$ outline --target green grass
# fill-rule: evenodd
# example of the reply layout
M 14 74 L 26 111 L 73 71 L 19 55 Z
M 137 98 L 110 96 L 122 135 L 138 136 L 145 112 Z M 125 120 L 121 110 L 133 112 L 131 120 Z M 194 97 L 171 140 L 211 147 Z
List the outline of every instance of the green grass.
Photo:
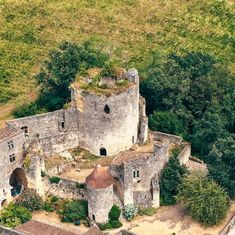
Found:
M 35 88 L 36 84 L 33 75 L 39 70 L 41 62 L 47 57 L 48 51 L 54 48 L 61 42 L 66 40 L 77 42 L 81 42 L 91 37 L 95 38 L 102 44 L 106 46 L 106 50 L 111 53 L 113 57 L 121 62 L 123 67 L 135 66 L 143 76 L 146 72 L 146 67 L 151 60 L 152 50 L 156 50 L 157 54 L 164 55 L 171 52 L 181 52 L 195 50 L 207 52 L 215 56 L 219 62 L 229 64 L 232 70 L 235 71 L 235 5 L 232 0 L 228 1 L 210 0 L 158 0 L 154 1 L 144 0 L 121 0 L 117 1 L 99 0 L 73 0 L 36 0 L 32 1 L 20 0 L 0 0 L 0 7 L 0 103 L 5 103 L 14 98 L 17 104 L 19 97 L 27 97 L 32 93 L 36 93 Z

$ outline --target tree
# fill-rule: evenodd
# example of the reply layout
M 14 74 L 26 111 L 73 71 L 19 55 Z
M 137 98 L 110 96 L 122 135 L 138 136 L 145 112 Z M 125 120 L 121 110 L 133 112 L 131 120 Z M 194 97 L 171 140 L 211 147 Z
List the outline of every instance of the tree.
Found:
M 201 173 L 197 172 L 193 172 L 195 173 L 189 175 L 183 179 L 181 184 L 179 185 L 178 190 L 177 201 L 182 202 L 193 218 L 198 221 L 207 226 L 211 226 L 219 223 L 223 219 L 224 219 L 227 213 L 229 206 L 229 198 L 226 192 L 216 183 Z
M 229 135 L 223 138 L 218 138 L 213 145 L 212 149 L 209 153 L 206 160 L 209 164 L 209 176 L 214 180 L 221 186 L 226 190 L 231 198 L 235 198 L 235 189 L 234 187 L 235 181 L 235 137 L 234 133 Z
M 183 177 L 187 172 L 187 170 L 185 166 L 181 166 L 178 159 L 178 155 L 175 155 L 171 156 L 168 163 L 164 169 L 163 168 L 162 174 L 160 180 L 160 201 L 162 205 L 167 205 L 174 204 L 176 201 L 175 197 L 177 194 L 177 188 L 179 184 L 180 184 Z
M 65 222 L 72 222 L 76 224 L 81 222 L 80 221 L 80 220 L 85 219 L 88 215 L 88 206 L 87 201 L 83 200 L 77 200 L 69 202 L 64 206 L 64 210 L 61 212 L 62 216 L 62 220 Z
M 154 113 L 149 116 L 149 126 L 151 130 L 165 132 L 171 134 L 179 134 L 177 135 L 183 134 L 184 130 L 182 122 L 181 122 L 176 114 L 172 112 L 160 111 L 159 112 L 155 111 Z
M 7 207 L 2 209 L 0 212 L 0 224 L 7 227 L 15 227 L 30 220 L 32 217 L 32 216 L 29 210 L 24 207 L 22 207 L 12 203 L 10 203 Z
M 62 108 L 64 104 L 70 101 L 70 94 L 69 87 L 71 83 L 75 81 L 76 75 L 79 73 L 84 73 L 88 68 L 97 67 L 103 67 L 108 59 L 108 55 L 104 53 L 101 49 L 95 47 L 95 43 L 91 41 L 87 41 L 81 45 L 75 43 L 65 42 L 59 45 L 58 49 L 53 50 L 49 53 L 49 57 L 43 64 L 40 72 L 35 77 L 37 81 L 40 86 L 40 92 L 38 97 L 35 102 L 25 106 L 25 105 L 16 110 L 15 113 L 17 117 L 21 117 L 26 115 L 30 115 L 39 113 L 43 111 L 51 111 Z
M 148 71 L 147 78 L 141 82 L 141 93 L 146 99 L 148 114 L 152 114 L 149 120 L 150 127 L 154 128 L 155 126 L 160 130 L 175 132 L 179 134 L 177 118 L 180 122 L 183 129 L 180 128 L 180 134 L 184 134 L 187 139 L 192 142 L 193 151 L 203 159 L 207 156 L 217 138 L 225 137 L 229 133 L 234 133 L 235 129 L 235 102 L 232 101 L 235 99 L 235 77 L 226 66 L 217 64 L 212 56 L 198 52 L 190 52 L 182 55 L 171 54 L 165 58 L 158 58 L 149 66 Z M 174 113 L 174 117 L 170 123 L 170 113 Z M 175 129 L 171 127 L 175 125 Z

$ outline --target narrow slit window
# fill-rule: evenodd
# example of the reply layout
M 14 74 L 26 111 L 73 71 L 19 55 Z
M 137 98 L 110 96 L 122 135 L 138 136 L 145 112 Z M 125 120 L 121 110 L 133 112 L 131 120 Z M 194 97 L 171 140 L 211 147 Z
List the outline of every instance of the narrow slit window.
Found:
M 15 154 L 12 154 L 9 156 L 10 162 L 14 162 L 16 159 L 15 158 Z
M 11 140 L 12 141 L 8 141 L 8 146 L 9 150 L 13 149 L 14 147 L 13 141 Z
M 104 107 L 104 111 L 106 114 L 110 114 L 110 107 L 106 104 Z

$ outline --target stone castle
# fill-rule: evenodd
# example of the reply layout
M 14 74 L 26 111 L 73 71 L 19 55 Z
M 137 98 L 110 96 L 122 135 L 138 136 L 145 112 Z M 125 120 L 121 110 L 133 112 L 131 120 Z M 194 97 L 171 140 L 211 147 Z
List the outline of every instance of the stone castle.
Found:
M 64 151 L 80 147 L 97 156 L 104 157 L 115 156 L 110 165 L 105 167 L 97 165 L 92 172 L 85 178 L 86 188 L 85 197 L 88 201 L 89 216 L 92 220 L 102 223 L 108 221 L 108 214 L 113 204 L 117 203 L 121 206 L 132 204 L 145 207 L 159 207 L 159 182 L 162 170 L 169 159 L 170 153 L 174 146 L 181 146 L 181 152 L 179 157 L 181 164 L 186 164 L 191 154 L 191 146 L 179 137 L 158 132 L 148 132 L 148 122 L 145 112 L 145 99 L 139 95 L 139 77 L 136 69 L 131 69 L 127 71 L 123 70 L 120 76 L 114 77 L 104 77 L 100 79 L 98 91 L 89 86 L 92 80 L 89 76 L 84 79 L 82 84 L 74 82 L 71 86 L 71 102 L 67 108 L 48 113 L 11 120 L 6 122 L 5 128 L 0 129 L 0 208 L 13 199 L 27 187 L 35 188 L 39 194 L 44 195 L 46 189 L 41 174 L 45 169 L 44 158 Z M 31 171 L 26 170 L 26 161 L 30 154 L 30 160 L 29 167 Z

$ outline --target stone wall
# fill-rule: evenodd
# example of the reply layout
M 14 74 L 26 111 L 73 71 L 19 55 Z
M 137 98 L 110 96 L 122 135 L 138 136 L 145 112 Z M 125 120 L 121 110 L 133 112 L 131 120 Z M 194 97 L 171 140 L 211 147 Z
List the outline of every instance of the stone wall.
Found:
M 0 166 L 0 208 L 1 210 L 1 205 L 6 199 L 8 203 L 11 199 L 11 187 L 9 182 L 11 175 L 16 168 L 21 168 L 23 163 L 23 156 L 25 141 L 25 137 L 23 132 L 17 132 L 17 134 L 5 139 L 5 140 L 0 142 L 0 159 L 1 157 Z M 12 149 L 11 147 L 10 149 L 8 145 L 9 141 L 12 141 L 13 145 Z M 10 159 L 10 154 L 12 157 L 13 153 L 15 156 L 14 158 L 15 160 L 11 162 Z
M 179 161 L 181 165 L 185 165 L 188 161 L 191 155 L 191 144 L 187 142 L 188 143 L 184 143 L 185 146 L 183 148 L 178 157 L 179 159 Z
M 165 143 L 163 142 L 173 143 L 177 145 L 179 145 L 182 141 L 183 139 L 182 138 L 178 136 L 165 133 L 156 131 L 151 131 L 150 133 L 154 141 L 159 141 Z
M 86 190 L 78 188 L 78 183 L 82 183 L 80 182 L 79 182 L 63 178 L 60 178 L 60 180 L 58 184 L 53 183 L 53 184 L 50 183 L 48 178 L 46 177 L 43 179 L 45 191 L 49 194 L 56 195 L 62 198 L 77 199 L 86 199 L 87 201 L 87 197 Z
M 13 126 L 18 129 L 23 129 L 27 128 L 27 134 L 29 141 L 37 138 L 40 142 L 42 151 L 46 154 L 50 154 L 63 151 L 63 150 L 79 146 L 78 145 L 77 120 L 76 109 L 72 107 L 65 110 L 59 110 L 52 112 L 31 116 L 12 120 L 8 121 L 8 125 Z

